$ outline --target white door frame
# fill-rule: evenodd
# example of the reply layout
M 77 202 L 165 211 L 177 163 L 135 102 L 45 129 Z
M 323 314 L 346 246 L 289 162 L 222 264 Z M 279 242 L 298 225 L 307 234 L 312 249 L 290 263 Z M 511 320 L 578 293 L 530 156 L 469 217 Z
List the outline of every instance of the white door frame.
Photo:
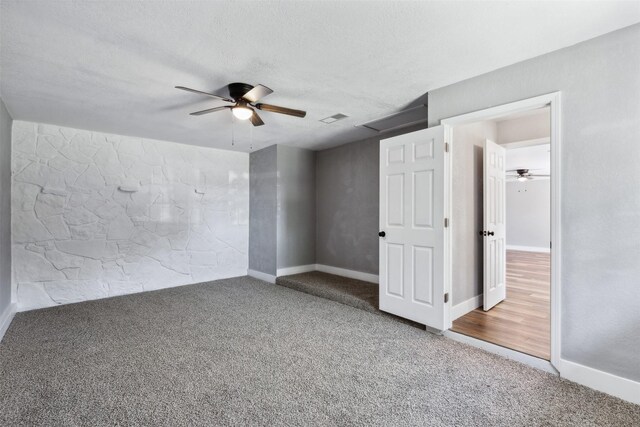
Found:
M 551 239 L 552 243 L 551 256 L 551 279 L 550 290 L 551 310 L 550 314 L 551 352 L 551 364 L 558 369 L 560 365 L 561 333 L 561 217 L 561 176 L 560 172 L 561 162 L 561 92 L 552 93 L 473 112 L 441 120 L 441 124 L 445 126 L 445 140 L 451 147 L 454 143 L 452 127 L 492 119 L 509 114 L 547 106 L 550 106 L 551 126 L 550 136 L 551 146 Z M 445 214 L 449 219 L 452 211 L 452 163 L 451 148 L 445 154 Z M 452 289 L 451 278 L 453 256 L 451 244 L 445 247 L 445 292 L 451 293 Z M 445 326 L 448 330 L 452 327 L 451 310 L 451 304 L 452 298 L 449 298 Z M 455 224 L 451 223 L 449 227 L 445 229 L 445 240 L 450 243 L 452 230 Z

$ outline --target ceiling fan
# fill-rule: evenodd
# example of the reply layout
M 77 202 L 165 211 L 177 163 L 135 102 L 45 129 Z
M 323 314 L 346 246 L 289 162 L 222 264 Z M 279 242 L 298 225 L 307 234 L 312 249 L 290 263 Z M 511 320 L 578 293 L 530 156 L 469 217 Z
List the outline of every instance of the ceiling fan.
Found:
M 232 83 L 227 86 L 230 97 L 222 96 L 202 91 L 181 86 L 176 86 L 175 88 L 207 96 L 230 103 L 235 104 L 216 107 L 191 113 L 189 114 L 197 116 L 227 109 L 231 110 L 234 116 L 240 120 L 245 120 L 249 119 L 254 126 L 260 126 L 265 124 L 255 110 L 273 112 L 302 118 L 306 116 L 306 112 L 304 111 L 282 107 L 269 104 L 259 103 L 257 101 L 273 92 L 270 88 L 262 85 L 253 86 L 245 83 Z
M 512 180 L 516 180 L 520 182 L 526 182 L 527 180 L 531 180 L 537 177 L 550 177 L 550 174 L 532 174 L 529 169 L 516 169 L 512 170 L 507 170 L 507 178 Z

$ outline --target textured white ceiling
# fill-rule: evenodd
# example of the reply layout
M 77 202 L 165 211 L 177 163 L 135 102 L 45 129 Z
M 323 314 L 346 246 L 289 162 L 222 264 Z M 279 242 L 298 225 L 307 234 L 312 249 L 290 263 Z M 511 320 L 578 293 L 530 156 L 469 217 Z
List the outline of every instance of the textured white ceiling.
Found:
M 353 126 L 393 112 L 424 99 L 426 91 L 576 43 L 640 21 L 640 2 L 344 2 L 144 1 L 1 1 L 1 94 L 13 118 L 212 147 L 248 151 L 251 136 L 254 149 L 277 143 L 318 149 L 369 136 L 375 132 Z M 266 125 L 254 129 L 244 121 L 235 126 L 236 146 L 231 147 L 232 125 L 229 111 L 191 118 L 187 113 L 217 105 L 217 101 L 173 89 L 177 84 L 214 92 L 235 81 L 264 84 L 275 91 L 265 102 L 309 111 L 305 119 L 261 112 Z M 351 117 L 329 125 L 317 121 L 338 112 Z
M 506 154 L 506 170 L 529 169 L 534 174 L 550 174 L 550 144 L 543 144 L 541 145 L 507 149 Z

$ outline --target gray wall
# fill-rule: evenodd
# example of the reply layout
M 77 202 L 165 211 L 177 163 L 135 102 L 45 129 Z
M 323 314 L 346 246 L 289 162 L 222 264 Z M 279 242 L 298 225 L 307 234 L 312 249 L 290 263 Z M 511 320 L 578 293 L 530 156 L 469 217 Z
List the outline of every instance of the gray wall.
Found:
M 337 267 L 378 275 L 379 179 L 379 138 L 373 138 L 340 146 L 317 153 L 317 189 L 317 226 L 316 257 L 317 263 Z
M 377 234 L 379 226 L 379 143 L 382 137 L 378 136 L 317 152 L 316 160 L 317 228 L 316 249 L 316 263 L 378 275 L 379 265 L 379 238 Z M 426 128 L 425 123 L 383 134 L 385 138 L 391 137 Z
M 454 196 L 452 203 L 452 214 L 451 219 L 453 224 L 452 247 L 453 254 L 452 271 L 452 305 L 458 304 L 483 293 L 483 240 L 477 233 L 483 229 L 483 154 L 485 139 L 496 139 L 496 125 L 492 122 L 480 122 L 454 128 L 454 133 L 452 149 L 452 169 L 454 173 L 452 179 L 452 189 Z
M 11 139 L 12 119 L 0 98 L 0 315 L 2 315 L 11 303 L 12 294 L 11 267 L 11 158 Z
M 272 275 L 277 275 L 277 269 L 311 264 L 315 264 L 316 208 L 315 187 L 315 152 L 295 147 L 274 145 L 250 154 L 250 216 L 249 239 L 249 269 Z
M 316 212 L 315 181 L 315 152 L 310 150 L 280 145 L 277 148 L 277 268 L 281 268 L 312 264 L 315 264 Z
M 507 182 L 506 187 L 506 240 L 507 246 L 522 246 L 549 249 L 550 241 L 550 179 L 545 179 L 528 181 L 524 183 L 516 182 Z
M 274 145 L 250 154 L 250 190 L 249 243 L 249 269 L 254 270 L 272 275 L 276 275 L 277 245 L 277 228 L 276 224 L 277 200 L 277 146 Z
M 442 119 L 555 91 L 562 91 L 562 204 L 562 358 L 640 382 L 640 311 L 637 306 L 640 299 L 640 194 L 636 170 L 640 161 L 640 23 L 583 43 L 430 92 L 429 99 L 429 123 L 436 126 Z

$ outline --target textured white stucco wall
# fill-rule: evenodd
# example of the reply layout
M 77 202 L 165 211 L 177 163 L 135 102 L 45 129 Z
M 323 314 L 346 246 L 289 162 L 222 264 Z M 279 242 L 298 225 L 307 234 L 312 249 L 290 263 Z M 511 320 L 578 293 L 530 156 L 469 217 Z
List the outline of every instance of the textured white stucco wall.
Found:
M 190 146 L 167 142 L 84 131 L 62 127 L 14 121 L 12 140 L 12 235 L 13 279 L 17 292 L 19 311 L 243 275 L 247 268 L 249 193 L 248 177 L 249 154 Z

